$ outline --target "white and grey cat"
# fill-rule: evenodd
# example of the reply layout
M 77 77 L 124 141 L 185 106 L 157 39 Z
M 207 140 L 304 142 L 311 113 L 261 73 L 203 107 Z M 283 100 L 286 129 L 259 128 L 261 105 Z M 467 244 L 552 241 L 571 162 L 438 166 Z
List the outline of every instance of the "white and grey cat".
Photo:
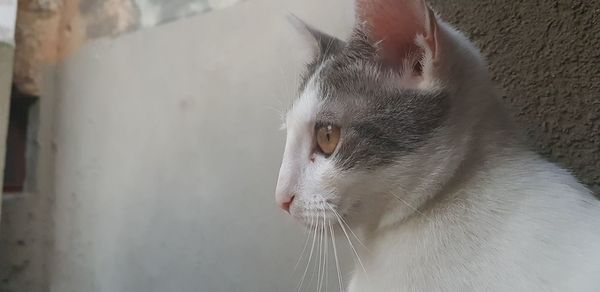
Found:
M 358 265 L 346 290 L 352 292 L 422 291 L 600 291 L 600 202 L 567 171 L 543 159 L 525 146 L 501 105 L 482 56 L 468 39 L 437 16 L 421 0 L 357 0 L 357 24 L 350 38 L 345 42 L 305 25 L 305 31 L 312 37 L 317 49 L 315 59 L 309 64 L 298 98 L 286 116 L 287 139 L 276 192 L 276 201 L 295 218 L 312 228 L 318 224 L 341 227 L 337 214 L 354 230 L 368 251 L 360 254 L 362 266 Z

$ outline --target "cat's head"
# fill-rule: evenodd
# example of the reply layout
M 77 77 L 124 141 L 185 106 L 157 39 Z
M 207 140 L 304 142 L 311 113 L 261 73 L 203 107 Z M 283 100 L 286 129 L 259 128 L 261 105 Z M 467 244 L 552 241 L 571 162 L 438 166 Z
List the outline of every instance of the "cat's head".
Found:
M 333 219 L 338 215 L 349 219 L 360 214 L 378 212 L 372 206 L 384 207 L 393 199 L 403 200 L 411 206 L 406 212 L 414 211 L 411 204 L 420 204 L 444 180 L 445 172 L 453 170 L 460 160 L 469 123 L 465 117 L 476 115 L 485 98 L 478 98 L 478 87 L 488 87 L 489 77 L 482 58 L 467 39 L 439 19 L 425 3 L 419 0 L 357 0 L 357 25 L 347 42 L 337 39 L 302 23 L 298 23 L 314 45 L 316 53 L 314 59 L 308 66 L 300 87 L 299 96 L 286 116 L 287 139 L 276 192 L 276 200 L 281 207 L 308 225 L 323 217 Z

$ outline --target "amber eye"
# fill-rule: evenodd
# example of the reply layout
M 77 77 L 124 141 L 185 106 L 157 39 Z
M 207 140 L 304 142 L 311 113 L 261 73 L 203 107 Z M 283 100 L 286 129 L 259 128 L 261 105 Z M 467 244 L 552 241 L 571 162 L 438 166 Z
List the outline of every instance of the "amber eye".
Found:
M 326 125 L 317 127 L 316 132 L 316 138 L 318 146 L 322 152 L 326 155 L 331 155 L 336 148 L 340 138 L 340 128 L 336 126 L 332 125 Z

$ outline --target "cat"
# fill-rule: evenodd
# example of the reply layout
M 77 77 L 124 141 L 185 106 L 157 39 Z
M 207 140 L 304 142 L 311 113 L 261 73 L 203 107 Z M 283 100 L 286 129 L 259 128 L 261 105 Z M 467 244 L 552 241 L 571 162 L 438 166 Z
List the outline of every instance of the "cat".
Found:
M 423 0 L 356 0 L 357 21 L 351 37 L 344 41 L 302 23 L 298 24 L 315 52 L 313 61 L 308 65 L 300 86 L 299 95 L 285 116 L 286 142 L 276 190 L 276 202 L 296 219 L 313 230 L 349 233 L 364 245 L 349 283 L 339 283 L 340 288 L 352 292 L 421 291 L 600 291 L 600 202 L 567 171 L 547 161 L 529 149 L 500 102 L 485 61 L 476 47 L 460 32 L 442 20 Z

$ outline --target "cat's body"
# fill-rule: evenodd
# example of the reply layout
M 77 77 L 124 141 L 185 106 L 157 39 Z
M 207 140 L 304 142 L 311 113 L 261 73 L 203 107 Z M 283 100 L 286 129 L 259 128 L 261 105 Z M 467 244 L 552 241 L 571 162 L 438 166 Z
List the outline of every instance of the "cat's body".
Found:
M 600 243 L 599 221 L 600 207 L 595 198 L 568 173 L 525 150 L 508 149 L 505 153 L 486 158 L 471 169 L 459 170 L 456 177 L 432 202 L 401 222 L 396 220 L 397 208 L 403 209 L 407 206 L 401 202 L 383 208 L 381 220 L 361 230 L 368 230 L 359 236 L 368 249 L 360 254 L 366 272 L 357 264 L 348 292 L 378 291 L 600 291 Z
M 430 291 L 600 291 L 600 202 L 566 170 L 544 160 L 527 148 L 502 108 L 483 60 L 475 47 L 462 35 L 439 19 L 420 0 L 357 0 L 358 24 L 354 33 L 346 43 L 308 27 L 307 32 L 316 40 L 317 54 L 314 62 L 310 64 L 298 99 L 286 117 L 287 142 L 277 188 L 277 201 L 296 218 L 314 230 L 345 221 L 357 234 L 365 248 L 360 250 L 360 259 L 348 288 L 348 292 Z

